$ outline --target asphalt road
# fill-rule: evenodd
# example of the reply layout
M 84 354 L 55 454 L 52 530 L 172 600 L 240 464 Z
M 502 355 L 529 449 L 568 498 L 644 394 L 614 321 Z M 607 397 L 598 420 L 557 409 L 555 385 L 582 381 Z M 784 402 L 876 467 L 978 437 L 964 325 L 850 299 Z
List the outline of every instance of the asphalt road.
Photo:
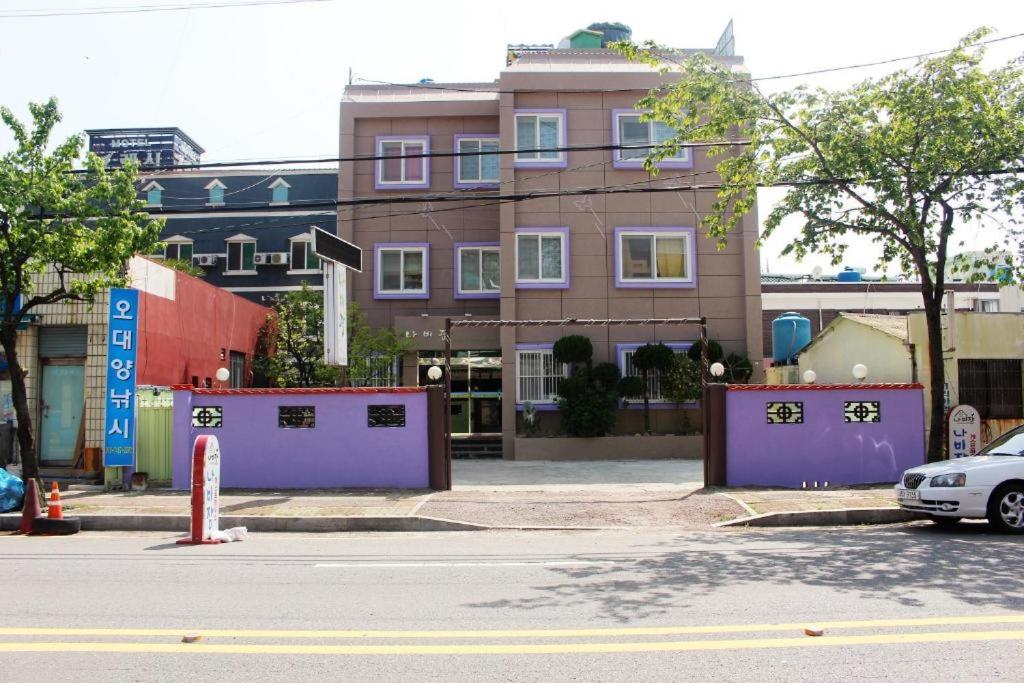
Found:
M 771 530 L 706 533 L 626 532 L 479 532 L 410 534 L 258 535 L 228 546 L 175 546 L 173 535 L 94 533 L 65 538 L 0 537 L 1 576 L 0 679 L 7 681 L 65 680 L 628 680 L 730 679 L 847 680 L 862 678 L 988 680 L 1018 677 L 1024 661 L 1024 540 L 990 534 L 979 524 L 950 533 L 924 525 L 891 528 Z M 826 629 L 822 638 L 804 636 L 803 627 L 814 623 Z M 203 635 L 199 643 L 181 643 L 188 632 Z

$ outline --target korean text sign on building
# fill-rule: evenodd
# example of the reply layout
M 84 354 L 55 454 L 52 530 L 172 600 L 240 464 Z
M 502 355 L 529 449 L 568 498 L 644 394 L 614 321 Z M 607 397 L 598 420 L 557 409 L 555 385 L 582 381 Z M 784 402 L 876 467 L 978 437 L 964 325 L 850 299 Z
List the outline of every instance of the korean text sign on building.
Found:
M 111 289 L 107 338 L 107 377 L 105 395 L 105 436 L 103 456 L 104 466 L 133 466 L 135 462 L 136 400 L 136 379 L 138 315 L 139 301 L 138 291 L 133 289 Z

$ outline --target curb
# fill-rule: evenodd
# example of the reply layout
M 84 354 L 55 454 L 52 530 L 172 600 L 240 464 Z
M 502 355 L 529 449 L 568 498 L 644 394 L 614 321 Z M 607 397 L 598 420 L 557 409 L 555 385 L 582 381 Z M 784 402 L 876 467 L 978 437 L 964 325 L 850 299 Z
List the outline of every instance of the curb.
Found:
M 220 517 L 220 528 L 225 529 L 237 526 L 244 526 L 251 532 L 360 532 L 371 531 L 394 532 L 446 531 L 468 531 L 491 530 L 489 526 L 425 516 L 383 517 L 357 517 L 347 516 L 319 517 L 275 516 L 237 516 L 228 515 Z M 80 515 L 82 531 L 164 531 L 188 533 L 190 518 L 185 515 Z M 0 514 L 0 531 L 13 531 L 19 528 L 21 513 Z
M 822 510 L 779 512 L 766 513 L 727 521 L 716 524 L 717 528 L 738 527 L 794 527 L 841 526 L 871 524 L 892 524 L 913 521 L 925 518 L 923 515 L 897 508 L 849 508 Z

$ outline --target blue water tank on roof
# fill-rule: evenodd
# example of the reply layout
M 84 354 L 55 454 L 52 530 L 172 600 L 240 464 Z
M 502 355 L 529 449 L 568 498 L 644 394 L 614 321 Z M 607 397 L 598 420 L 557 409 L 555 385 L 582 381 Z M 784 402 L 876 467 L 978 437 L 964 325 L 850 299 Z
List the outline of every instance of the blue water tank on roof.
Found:
M 792 363 L 801 349 L 811 341 L 811 323 L 809 319 L 795 312 L 787 312 L 772 321 L 772 355 L 774 363 L 785 364 Z
M 837 282 L 860 282 L 862 279 L 861 273 L 848 267 L 837 274 Z

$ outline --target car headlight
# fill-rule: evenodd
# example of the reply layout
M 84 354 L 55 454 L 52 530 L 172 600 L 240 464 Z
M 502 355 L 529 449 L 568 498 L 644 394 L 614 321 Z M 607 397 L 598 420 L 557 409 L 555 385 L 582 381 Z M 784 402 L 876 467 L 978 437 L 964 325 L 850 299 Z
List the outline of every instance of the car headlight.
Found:
M 961 487 L 965 486 L 966 480 L 966 475 L 963 473 L 953 473 L 951 474 L 946 474 L 933 477 L 930 481 L 930 487 Z

